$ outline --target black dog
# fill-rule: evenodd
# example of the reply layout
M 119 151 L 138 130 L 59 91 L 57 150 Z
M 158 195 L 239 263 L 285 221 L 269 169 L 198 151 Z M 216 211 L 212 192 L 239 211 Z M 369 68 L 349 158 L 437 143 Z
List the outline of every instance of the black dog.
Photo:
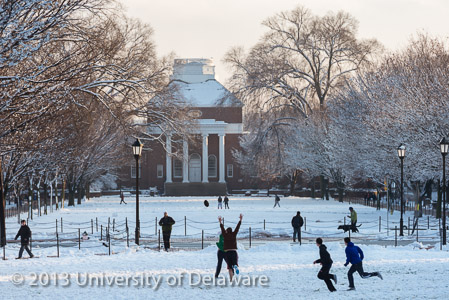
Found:
M 349 225 L 342 225 L 338 226 L 338 230 L 339 229 L 345 230 L 343 231 L 346 232 L 350 230 L 354 233 L 357 232 L 359 232 L 358 227 L 359 227 L 363 224 L 361 224 L 357 226 Z

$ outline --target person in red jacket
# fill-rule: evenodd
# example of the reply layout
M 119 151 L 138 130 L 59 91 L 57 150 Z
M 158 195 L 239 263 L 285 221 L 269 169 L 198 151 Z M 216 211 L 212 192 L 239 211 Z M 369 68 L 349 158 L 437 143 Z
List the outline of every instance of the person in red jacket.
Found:
M 235 274 L 239 274 L 238 265 L 237 241 L 236 239 L 242 220 L 243 216 L 241 213 L 239 217 L 240 220 L 237 225 L 233 232 L 231 227 L 229 227 L 225 230 L 224 226 L 222 223 L 222 219 L 220 215 L 218 218 L 219 222 L 224 241 L 223 249 L 225 253 L 225 261 L 227 262 L 227 266 L 231 282 L 235 272 Z

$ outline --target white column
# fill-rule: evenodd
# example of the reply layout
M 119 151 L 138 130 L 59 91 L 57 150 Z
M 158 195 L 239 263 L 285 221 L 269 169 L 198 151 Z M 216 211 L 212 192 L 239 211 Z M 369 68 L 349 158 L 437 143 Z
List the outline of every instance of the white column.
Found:
M 203 177 L 202 182 L 204 183 L 208 183 L 208 134 L 203 134 L 202 137 L 202 169 Z
M 219 183 L 225 183 L 225 139 L 225 135 L 223 134 L 219 134 Z
M 189 183 L 188 174 L 188 166 L 189 161 L 188 152 L 189 154 L 188 147 L 188 143 L 186 139 L 184 139 L 183 142 L 183 181 L 181 182 L 185 183 Z
M 172 181 L 172 165 L 171 150 L 172 152 L 171 145 L 171 137 L 172 136 L 168 135 L 166 137 L 166 183 L 171 183 Z

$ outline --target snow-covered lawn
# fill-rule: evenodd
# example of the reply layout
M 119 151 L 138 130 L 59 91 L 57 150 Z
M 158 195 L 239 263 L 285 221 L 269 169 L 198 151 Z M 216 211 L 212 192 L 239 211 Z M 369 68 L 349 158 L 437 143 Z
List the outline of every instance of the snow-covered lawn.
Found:
M 283 299 L 312 299 L 318 297 L 328 299 L 445 299 L 449 291 L 449 253 L 446 249 L 439 251 L 439 245 L 427 251 L 418 243 L 398 247 L 386 246 L 377 240 L 391 239 L 395 232 L 386 233 L 386 210 L 378 211 L 372 208 L 353 205 L 358 214 L 361 233 L 352 235 L 365 253 L 364 267 L 366 271 L 381 271 L 384 281 L 378 278 L 362 279 L 355 273 L 356 291 L 347 292 L 347 271 L 349 267 L 344 267 L 345 257 L 342 239 L 346 235 L 335 229 L 348 213 L 348 203 L 298 198 L 281 198 L 281 208 L 273 208 L 273 198 L 231 198 L 229 210 L 216 210 L 216 200 L 209 199 L 211 206 L 207 208 L 203 206 L 204 197 L 176 198 L 142 197 L 140 206 L 143 240 L 155 240 L 154 229 L 155 217 L 160 218 L 166 210 L 177 222 L 173 230 L 174 239 L 184 237 L 184 215 L 187 219 L 187 238 L 201 238 L 201 229 L 211 239 L 219 234 L 217 215 L 224 216 L 226 225 L 235 225 L 240 212 L 244 213 L 241 238 L 239 242 L 240 286 L 224 285 L 224 279 L 211 283 L 206 281 L 214 275 L 216 263 L 216 247 L 212 245 L 202 250 L 175 249 L 171 252 L 159 252 L 144 246 L 136 247 L 133 242 L 135 214 L 135 203 L 132 197 L 127 198 L 128 205 L 119 205 L 119 197 L 104 197 L 86 202 L 74 208 L 67 208 L 46 216 L 36 217 L 28 222 L 33 232 L 34 239 L 49 240 L 55 237 L 55 220 L 63 218 L 63 238 L 77 237 L 79 227 L 90 234 L 90 240 L 82 243 L 79 251 L 77 241 L 62 246 L 60 258 L 48 257 L 56 254 L 56 248 L 53 243 L 35 242 L 33 253 L 40 257 L 35 259 L 15 260 L 19 244 L 8 244 L 6 250 L 7 261 L 0 261 L 0 277 L 1 299 L 57 299 L 64 298 L 151 299 L 155 298 L 194 299 L 265 299 L 272 297 Z M 311 238 L 322 236 L 334 261 L 332 272 L 338 275 L 337 293 L 329 293 L 323 281 L 315 277 L 320 267 L 311 263 L 318 258 L 318 249 Z M 91 220 L 97 219 L 105 227 L 109 218 L 116 221 L 116 238 L 113 242 L 112 250 L 115 254 L 108 257 L 107 250 L 98 239 L 100 233 L 91 234 Z M 311 237 L 301 246 L 290 242 L 291 227 L 289 222 L 298 209 L 307 220 L 307 229 L 304 235 Z M 253 233 L 264 232 L 268 235 L 286 238 L 260 242 L 249 249 L 248 236 L 250 225 Z M 130 229 L 130 248 L 126 248 L 126 240 L 117 240 L 123 235 L 124 221 L 127 216 Z M 8 239 L 12 239 L 18 229 L 17 219 L 7 219 Z M 423 230 L 422 235 L 438 243 L 437 231 L 433 230 Z M 397 225 L 399 214 L 389 215 L 390 227 Z M 22 285 L 13 285 L 12 280 L 26 280 Z M 380 234 L 378 223 L 380 215 L 382 219 Z M 227 278 L 227 273 L 224 266 L 221 273 Z M 430 220 L 431 229 L 436 224 L 435 220 Z M 198 283 L 199 276 L 207 282 Z M 421 225 L 427 229 L 427 219 Z M 146 246 L 155 246 L 155 242 L 149 242 Z M 262 230 L 264 218 L 266 230 Z M 416 239 L 405 235 L 404 239 Z M 159 281 L 156 289 L 155 280 Z

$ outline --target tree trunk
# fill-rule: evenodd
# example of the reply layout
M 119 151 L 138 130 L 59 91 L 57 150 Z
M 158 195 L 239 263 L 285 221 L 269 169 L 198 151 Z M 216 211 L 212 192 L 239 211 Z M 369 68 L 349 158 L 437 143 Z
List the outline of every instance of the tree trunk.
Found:
M 43 186 L 44 190 L 44 203 L 45 207 L 44 208 L 44 214 L 47 215 L 48 213 L 47 209 L 48 205 L 47 189 L 47 185 L 45 182 Z
M 326 200 L 329 200 L 329 178 L 326 178 L 325 185 L 325 196 Z
M 33 206 L 33 196 L 32 185 L 31 178 L 29 182 L 28 197 L 28 218 L 31 218 L 31 221 L 33 218 L 33 210 L 32 212 Z
M 53 212 L 53 182 L 50 182 L 50 212 Z
M 315 198 L 315 182 L 316 181 L 312 180 L 311 185 L 311 197 L 314 198 Z
M 75 196 L 75 191 L 72 191 L 69 187 L 68 192 L 68 206 L 75 206 L 75 200 L 74 202 Z
M 68 182 L 67 186 L 69 199 L 68 200 L 68 206 L 75 206 L 75 185 L 73 183 L 69 182 Z
M 340 182 L 337 182 L 337 186 L 338 196 L 339 202 L 343 202 L 344 194 L 344 184 Z
M 320 197 L 323 201 L 324 200 L 325 192 L 324 194 L 325 184 L 324 179 L 324 175 L 320 175 Z
M 59 205 L 58 190 L 57 176 L 56 175 L 55 182 L 55 187 L 54 185 L 55 193 L 55 209 L 57 210 L 59 209 Z
M 77 204 L 80 205 L 82 204 L 82 200 L 81 202 L 84 193 L 83 192 L 83 188 L 81 186 L 83 185 L 79 184 L 78 187 L 78 193 L 77 193 L 78 195 Z
M 62 200 L 61 207 L 64 208 L 65 204 L 65 191 L 66 183 L 66 179 L 63 179 L 62 193 L 61 198 L 62 196 Z
M 295 187 L 298 181 L 299 175 L 299 170 L 295 170 L 292 175 L 291 177 L 290 184 L 290 195 L 294 196 Z

